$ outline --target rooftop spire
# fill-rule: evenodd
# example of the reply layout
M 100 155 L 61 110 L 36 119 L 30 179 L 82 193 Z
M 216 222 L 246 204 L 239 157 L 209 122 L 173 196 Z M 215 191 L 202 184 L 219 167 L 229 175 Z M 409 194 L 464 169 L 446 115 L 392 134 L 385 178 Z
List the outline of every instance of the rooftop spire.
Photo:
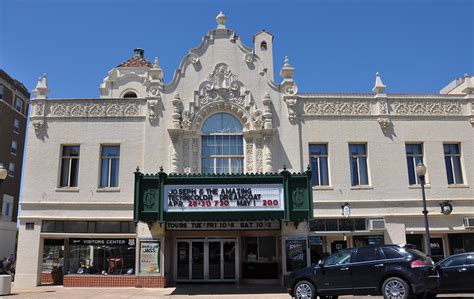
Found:
M 50 91 L 48 87 L 47 80 L 47 75 L 45 72 L 43 75 L 38 78 L 38 82 L 35 89 L 33 91 L 36 95 L 36 99 L 47 99 L 47 95 L 49 92 Z
M 221 10 L 217 16 L 216 15 L 216 20 L 218 24 L 217 28 L 220 29 L 225 29 L 226 27 L 225 25 L 227 18 L 223 12 Z
M 378 71 L 376 74 L 376 77 L 375 84 L 372 90 L 374 92 L 377 94 L 385 93 L 384 92 L 384 91 L 386 87 L 383 83 L 380 75 Z
M 289 61 L 288 56 L 285 56 L 284 60 L 284 64 L 280 71 L 280 76 L 284 78 L 285 79 L 292 79 L 292 78 L 294 74 L 295 70 L 289 63 Z

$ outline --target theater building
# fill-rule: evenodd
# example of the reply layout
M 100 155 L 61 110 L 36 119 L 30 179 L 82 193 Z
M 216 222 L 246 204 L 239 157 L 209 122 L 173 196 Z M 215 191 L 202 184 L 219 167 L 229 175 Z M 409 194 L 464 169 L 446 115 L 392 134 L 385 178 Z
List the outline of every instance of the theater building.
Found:
M 415 165 L 421 161 L 427 166 L 426 191 L 433 258 L 438 259 L 458 252 L 474 250 L 473 139 L 474 79 L 467 75 L 450 83 L 437 94 L 389 94 L 378 73 L 372 91 L 362 94 L 328 94 L 299 92 L 293 76 L 295 71 L 286 57 L 276 79 L 273 67 L 273 35 L 265 30 L 255 34 L 251 48 L 243 44 L 236 32 L 227 28 L 225 14 L 217 15 L 217 27 L 207 33 L 199 46 L 190 50 L 169 82 L 163 82 L 163 70 L 156 58 L 151 63 L 139 48 L 132 57 L 109 71 L 100 86 L 100 97 L 91 99 L 50 99 L 45 75 L 38 83 L 31 108 L 22 208 L 20 218 L 16 287 L 27 287 L 53 283 L 68 286 L 115 286 L 159 287 L 188 282 L 282 283 L 289 272 L 315 262 L 325 255 L 345 247 L 382 243 L 411 243 L 424 250 L 424 233 L 420 181 L 415 172 Z

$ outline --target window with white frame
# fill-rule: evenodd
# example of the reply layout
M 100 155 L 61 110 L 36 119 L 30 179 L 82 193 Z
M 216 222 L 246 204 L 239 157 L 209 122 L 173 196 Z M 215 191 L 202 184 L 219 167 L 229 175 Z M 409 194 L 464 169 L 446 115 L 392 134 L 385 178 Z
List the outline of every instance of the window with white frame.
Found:
M 8 175 L 11 177 L 14 177 L 15 173 L 15 163 L 10 162 L 9 165 L 8 171 Z
M 2 85 L 0 85 L 0 99 L 3 99 L 4 97 L 4 86 Z
M 365 143 L 353 143 L 349 145 L 349 157 L 350 161 L 351 181 L 351 186 L 358 186 L 369 185 L 368 173 L 367 164 L 367 152 Z
M 105 188 L 118 187 L 119 181 L 119 169 L 120 149 L 120 145 L 103 145 L 101 148 L 101 158 L 100 179 L 99 188 Z
M 309 147 L 310 165 L 312 173 L 312 186 L 329 186 L 328 159 L 328 144 L 310 144 Z
M 14 119 L 13 128 L 13 132 L 17 134 L 19 134 L 20 128 L 20 121 L 18 119 Z
M 17 98 L 15 100 L 15 108 L 18 112 L 23 113 L 23 101 L 21 99 Z
M 411 185 L 415 185 L 420 184 L 419 178 L 416 173 L 416 166 L 419 162 L 423 163 L 423 144 L 421 143 L 408 143 L 405 145 L 406 153 L 407 164 L 409 184 Z
M 63 145 L 62 148 L 61 166 L 59 187 L 65 187 L 63 188 L 72 187 L 78 187 L 78 171 L 79 167 L 80 147 L 79 145 Z
M 463 178 L 461 160 L 460 143 L 446 143 L 443 145 L 444 149 L 445 164 L 446 166 L 447 180 L 449 185 L 456 184 L 463 184 Z
M 5 220 L 9 221 L 11 220 L 13 215 L 13 211 L 14 197 L 10 195 L 5 194 L 3 195 L 2 214 L 2 219 Z
M 230 114 L 226 113 L 218 113 L 209 117 L 205 122 L 202 128 L 201 149 L 201 169 L 202 173 L 214 173 L 218 174 L 229 173 L 243 173 L 243 132 L 242 125 L 239 120 Z
M 12 141 L 11 146 L 11 154 L 16 155 L 18 150 L 18 143 L 16 141 Z

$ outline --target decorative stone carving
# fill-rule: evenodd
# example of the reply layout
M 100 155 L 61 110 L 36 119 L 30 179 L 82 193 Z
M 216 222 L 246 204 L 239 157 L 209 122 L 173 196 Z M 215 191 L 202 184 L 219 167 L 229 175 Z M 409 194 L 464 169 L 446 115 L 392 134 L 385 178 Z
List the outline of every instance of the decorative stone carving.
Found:
M 173 124 L 173 128 L 177 129 L 181 128 L 181 114 L 183 105 L 179 95 L 177 92 L 173 97 L 172 104 L 174 108 L 172 115 L 171 114 Z
M 389 129 L 394 125 L 388 117 L 380 117 L 376 119 L 381 128 L 383 133 L 386 134 L 390 133 L 389 132 Z
M 264 167 L 264 171 L 265 173 L 269 172 L 273 172 L 273 167 L 272 158 L 273 160 L 272 153 L 272 137 L 268 136 L 265 136 L 264 139 L 264 154 L 265 160 Z
M 253 148 L 254 144 L 253 143 L 253 138 L 247 137 L 245 139 L 246 144 L 245 147 L 245 154 L 246 168 L 246 172 L 253 172 L 253 154 L 254 156 Z
M 188 174 L 190 171 L 189 158 L 190 154 L 189 149 L 189 139 L 183 139 L 183 165 L 184 169 L 189 169 Z
M 44 127 L 44 121 L 42 120 L 37 120 L 32 122 L 33 128 L 34 126 L 36 136 L 39 136 L 43 127 Z
M 199 96 L 200 105 L 203 106 L 210 103 L 218 101 L 230 101 L 235 102 L 240 105 L 244 105 L 245 99 L 245 93 L 242 89 L 243 84 L 237 80 L 235 75 L 230 70 L 227 64 L 223 63 L 218 63 L 215 67 L 213 72 L 208 77 L 206 81 L 201 84 L 198 92 Z
M 190 130 L 192 125 L 192 119 L 191 112 L 187 110 L 185 110 L 182 114 L 182 119 L 181 124 L 182 128 L 186 130 Z
M 416 115 L 439 116 L 455 116 L 463 114 L 462 105 L 459 101 L 439 100 L 424 100 L 408 99 L 406 100 L 397 100 L 392 103 L 393 111 L 398 115 Z
M 272 102 L 269 94 L 267 93 L 266 93 L 262 101 L 262 102 L 264 106 L 263 119 L 264 117 L 264 129 L 271 129 L 272 127 Z
M 255 53 L 252 51 L 253 52 L 246 53 L 244 56 L 244 58 L 245 62 L 250 63 L 254 62 L 255 57 Z
M 296 95 L 298 89 L 295 82 L 294 82 L 293 78 L 295 70 L 289 63 L 289 60 L 287 56 L 285 56 L 284 65 L 281 69 L 280 72 L 280 76 L 284 78 L 280 86 L 280 91 L 287 95 Z
M 178 134 L 170 134 L 171 139 L 170 152 L 171 158 L 171 163 L 170 172 L 173 173 L 178 173 L 179 171 L 179 155 L 178 151 L 179 145 L 179 141 L 180 139 Z
M 148 98 L 147 100 L 148 114 L 149 120 L 151 123 L 155 122 L 157 118 L 157 114 L 159 99 L 158 97 L 154 98 Z
M 264 128 L 264 119 L 261 111 L 259 110 L 255 110 L 255 111 L 251 113 L 253 121 L 254 129 L 259 130 Z
M 34 114 L 32 115 L 37 116 L 43 116 L 44 114 L 44 104 L 40 103 L 39 104 L 35 104 L 34 107 Z
M 297 114 L 296 110 L 297 98 L 285 98 L 285 102 L 287 106 L 288 112 L 288 116 L 290 123 L 294 123 L 296 120 Z
M 136 102 L 135 103 L 116 101 L 99 102 L 95 103 L 77 103 L 71 102 L 63 103 L 59 102 L 53 102 L 48 104 L 51 113 L 45 116 L 50 117 L 124 117 L 131 117 L 140 116 L 140 104 Z M 36 110 L 35 115 L 36 117 Z
M 189 57 L 192 64 L 196 64 L 199 63 L 199 58 L 195 53 L 191 53 L 188 55 L 190 55 Z
M 263 143 L 261 138 L 258 138 L 256 141 L 256 153 L 255 157 L 256 161 L 256 171 L 260 173 L 263 172 Z
M 199 151 L 198 144 L 198 140 L 197 138 L 193 138 L 192 141 L 192 169 L 194 173 L 198 173 L 199 172 L 198 165 L 199 158 L 198 155 L 198 149 Z
M 310 115 L 370 115 L 370 101 L 354 100 L 317 100 L 305 100 L 303 109 L 305 114 Z
M 389 114 L 389 106 L 386 100 L 379 100 L 378 104 L 379 106 L 379 113 L 384 115 Z

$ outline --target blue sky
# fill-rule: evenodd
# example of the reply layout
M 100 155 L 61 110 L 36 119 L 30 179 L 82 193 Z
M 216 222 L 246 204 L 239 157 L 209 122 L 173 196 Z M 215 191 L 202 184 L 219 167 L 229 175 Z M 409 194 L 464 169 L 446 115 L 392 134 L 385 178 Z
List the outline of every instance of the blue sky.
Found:
M 274 34 L 274 56 L 276 75 L 283 62 L 284 55 L 289 55 L 291 64 L 296 68 L 295 79 L 301 92 L 370 92 L 373 85 L 375 72 L 380 71 L 389 93 L 438 93 L 441 88 L 464 73 L 474 74 L 474 1 L 463 0 L 429 1 L 389 1 L 371 0 L 349 1 L 216 1 L 126 1 L 98 0 L 94 1 L 24 0 L 0 0 L 0 67 L 22 82 L 31 90 L 35 87 L 39 74 L 48 73 L 52 98 L 99 97 L 98 87 L 110 69 L 130 57 L 134 48 L 141 46 L 151 61 L 157 55 L 165 74 L 165 81 L 170 81 L 173 73 L 188 50 L 198 45 L 208 30 L 216 26 L 215 15 L 222 9 L 227 16 L 227 27 L 236 30 L 245 44 L 251 47 L 253 34 L 264 28 Z

